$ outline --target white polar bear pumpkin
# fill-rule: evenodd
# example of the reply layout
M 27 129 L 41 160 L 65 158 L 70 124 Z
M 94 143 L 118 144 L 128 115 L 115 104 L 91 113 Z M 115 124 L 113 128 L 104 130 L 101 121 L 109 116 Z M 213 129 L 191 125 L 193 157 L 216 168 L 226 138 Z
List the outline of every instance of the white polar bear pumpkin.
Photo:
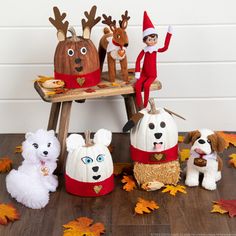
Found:
M 135 162 L 134 167 L 134 176 L 143 189 L 148 190 L 155 190 L 160 188 L 166 184 L 177 184 L 180 177 L 180 167 L 178 159 L 178 130 L 175 122 L 170 112 L 163 108 L 156 108 L 155 105 L 154 100 L 150 100 L 151 108 L 150 110 L 145 108 L 138 113 L 134 115 L 130 121 L 124 126 L 123 131 L 127 131 L 131 129 L 130 139 L 131 141 L 130 151 L 132 160 Z
M 104 129 L 100 129 L 95 133 L 93 141 L 90 140 L 90 136 L 89 131 L 85 136 L 85 141 L 82 136 L 77 134 L 73 134 L 68 137 L 66 142 L 67 146 L 68 154 L 66 165 L 66 171 L 65 178 L 66 190 L 70 193 L 81 196 L 99 196 L 104 195 L 112 191 L 114 187 L 113 166 L 112 158 L 109 149 L 107 148 L 111 142 L 111 137 L 112 135 L 110 131 Z

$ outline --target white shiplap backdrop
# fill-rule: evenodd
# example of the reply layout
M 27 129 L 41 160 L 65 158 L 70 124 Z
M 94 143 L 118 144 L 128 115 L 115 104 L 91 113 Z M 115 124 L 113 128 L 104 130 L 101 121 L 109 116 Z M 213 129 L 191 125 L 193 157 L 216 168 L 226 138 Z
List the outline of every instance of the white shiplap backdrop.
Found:
M 89 9 L 95 3 L 98 7 L 98 14 L 106 13 L 112 15 L 117 21 L 127 8 L 131 17 L 127 31 L 130 39 L 130 45 L 128 49 L 129 66 L 133 68 L 136 57 L 143 45 L 141 37 L 142 33 L 142 21 L 143 11 L 147 10 L 152 20 L 159 31 L 160 45 L 162 44 L 169 24 L 173 25 L 174 33 L 169 50 L 165 53 L 159 55 L 159 79 L 163 85 L 163 89 L 157 93 L 153 92 L 152 96 L 157 97 L 156 101 L 159 106 L 163 106 L 180 114 L 187 118 L 187 121 L 177 120 L 180 131 L 190 130 L 202 127 L 206 127 L 216 130 L 236 130 L 236 16 L 235 12 L 236 6 L 236 0 L 181 0 L 177 1 L 169 0 L 156 0 L 140 1 L 134 0 L 122 1 L 100 0 L 59 0 L 55 1 L 49 0 L 34 1 L 30 0 L 10 0 L 6 1 L 0 0 L 0 115 L 0 133 L 13 133 L 33 131 L 39 128 L 46 128 L 50 106 L 51 105 L 41 101 L 33 88 L 33 81 L 37 75 L 53 75 L 53 61 L 54 51 L 57 43 L 56 30 L 49 24 L 48 17 L 52 15 L 52 9 L 55 4 L 63 11 L 67 13 L 67 20 L 81 33 L 81 20 L 84 11 Z M 91 100 L 83 104 L 73 104 L 70 131 L 83 131 L 87 129 L 94 131 L 102 126 L 115 132 L 120 132 L 123 125 L 126 121 L 126 117 L 123 100 L 119 96 L 108 99 Z M 92 31 L 92 38 L 96 46 L 102 34 L 103 26 L 100 22 Z

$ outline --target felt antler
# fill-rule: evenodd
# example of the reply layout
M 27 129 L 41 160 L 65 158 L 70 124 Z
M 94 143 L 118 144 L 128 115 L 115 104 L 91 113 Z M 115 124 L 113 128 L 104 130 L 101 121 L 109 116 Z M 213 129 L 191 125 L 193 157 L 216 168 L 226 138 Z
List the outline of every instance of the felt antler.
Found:
M 119 20 L 120 27 L 123 29 L 126 29 L 128 25 L 128 22 L 130 18 L 130 16 L 128 16 L 128 12 L 126 9 L 125 14 L 122 14 L 121 16 L 122 20 Z
M 97 17 L 97 18 L 95 17 L 97 8 L 96 6 L 93 6 L 88 14 L 87 10 L 86 12 L 85 10 L 84 14 L 87 19 L 87 21 L 84 19 L 82 19 L 82 23 L 83 33 L 83 38 L 88 39 L 90 38 L 92 28 L 101 20 L 101 17 Z
M 104 14 L 102 15 L 104 19 L 102 22 L 104 24 L 108 25 L 113 32 L 115 31 L 116 27 L 116 20 L 113 20 L 112 22 L 112 17 L 110 16 L 108 16 Z
M 59 7 L 53 7 L 53 9 L 55 18 L 54 20 L 51 16 L 49 19 L 49 20 L 53 26 L 57 29 L 57 36 L 59 41 L 64 41 L 66 38 L 66 36 L 68 28 L 69 23 L 70 22 L 66 21 L 63 23 L 64 18 L 65 20 L 66 14 L 67 13 L 63 13 L 61 14 L 58 8 Z

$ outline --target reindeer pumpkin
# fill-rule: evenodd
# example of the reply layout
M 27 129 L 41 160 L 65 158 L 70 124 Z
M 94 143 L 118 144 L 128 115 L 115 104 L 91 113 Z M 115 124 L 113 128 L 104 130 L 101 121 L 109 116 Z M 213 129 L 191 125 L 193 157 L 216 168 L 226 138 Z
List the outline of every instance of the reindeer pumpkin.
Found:
M 73 88 L 78 88 L 94 86 L 100 82 L 100 66 L 98 53 L 96 48 L 90 38 L 92 28 L 100 21 L 101 17 L 95 17 L 96 13 L 96 6 L 93 6 L 90 11 L 90 13 L 86 12 L 84 13 L 87 19 L 88 20 L 82 19 L 83 36 L 77 36 L 75 31 L 72 27 L 68 30 L 68 21 L 63 22 L 66 16 L 66 12 L 61 14 L 57 7 L 53 7 L 55 19 L 50 17 L 49 20 L 52 24 L 57 30 L 57 37 L 59 41 L 55 52 L 54 59 L 54 73 L 55 79 L 61 80 L 65 82 L 65 87 L 70 89 Z M 71 37 L 67 37 L 67 31 L 68 31 L 73 35 Z
M 120 27 L 116 28 L 116 20 L 112 20 L 112 16 L 107 16 L 103 14 L 104 21 L 103 19 L 102 23 L 108 25 L 110 29 L 106 28 L 108 27 L 104 28 L 104 34 L 100 41 L 99 46 L 99 53 L 101 72 L 103 68 L 103 66 L 104 60 L 107 52 L 108 70 L 109 81 L 114 83 L 116 76 L 116 59 L 120 62 L 122 77 L 124 81 L 128 81 L 127 57 L 126 54 L 126 47 L 128 47 L 128 38 L 127 34 L 125 30 L 127 28 L 130 17 L 128 15 L 128 11 L 125 11 L 125 14 L 121 16 L 122 20 L 119 21 L 119 23 Z

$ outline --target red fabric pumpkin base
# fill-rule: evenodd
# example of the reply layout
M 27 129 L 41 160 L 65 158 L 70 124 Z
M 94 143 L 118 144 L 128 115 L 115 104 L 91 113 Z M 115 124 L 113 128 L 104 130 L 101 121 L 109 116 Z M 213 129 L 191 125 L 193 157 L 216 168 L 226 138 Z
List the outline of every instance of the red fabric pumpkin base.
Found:
M 79 88 L 83 88 L 95 86 L 101 81 L 101 74 L 100 69 L 97 70 L 87 74 L 81 75 L 73 75 L 57 73 L 55 70 L 54 75 L 55 79 L 61 80 L 65 82 L 65 88 L 72 89 Z
M 73 179 L 66 174 L 65 175 L 65 181 L 66 191 L 72 194 L 84 197 L 95 197 L 105 195 L 113 191 L 114 187 L 114 178 L 113 174 L 108 178 L 103 181 L 99 182 L 83 182 Z
M 131 157 L 133 161 L 145 164 L 160 164 L 169 162 L 173 161 L 178 160 L 178 145 L 176 144 L 175 146 L 169 149 L 165 150 L 161 152 L 149 152 L 138 149 L 131 145 L 130 148 Z M 161 157 L 162 155 L 163 159 L 159 160 L 155 158 L 155 155 L 158 159 L 159 155 Z

